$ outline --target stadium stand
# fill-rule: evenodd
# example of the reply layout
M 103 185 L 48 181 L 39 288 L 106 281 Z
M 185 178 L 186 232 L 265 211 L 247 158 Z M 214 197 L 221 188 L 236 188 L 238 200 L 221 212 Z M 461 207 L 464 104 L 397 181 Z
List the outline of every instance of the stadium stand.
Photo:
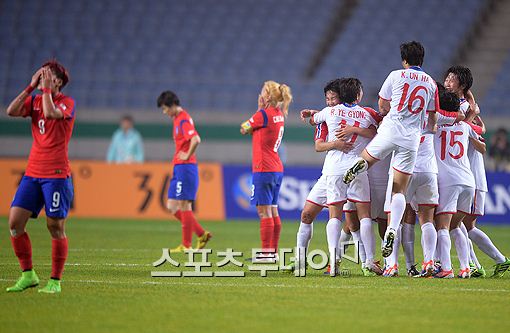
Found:
M 505 107 L 501 107 L 508 105 L 509 101 L 510 73 L 510 53 L 509 53 L 500 71 L 495 80 L 481 104 L 482 112 L 488 114 L 492 116 L 499 115 L 504 115 L 508 113 Z

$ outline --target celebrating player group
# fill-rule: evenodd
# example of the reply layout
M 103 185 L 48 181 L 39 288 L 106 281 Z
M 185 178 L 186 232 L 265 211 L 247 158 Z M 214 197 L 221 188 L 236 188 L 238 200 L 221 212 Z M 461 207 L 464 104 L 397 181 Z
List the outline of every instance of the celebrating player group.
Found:
M 405 251 L 407 275 L 418 277 L 453 278 L 485 277 L 486 273 L 473 252 L 473 243 L 495 262 L 493 277 L 502 277 L 510 267 L 510 260 L 499 251 L 485 233 L 476 227 L 476 218 L 484 214 L 484 200 L 488 191 L 483 160 L 486 148 L 482 136 L 485 130 L 480 111 L 470 90 L 473 80 L 469 68 L 455 65 L 447 70 L 443 86 L 422 70 L 425 51 L 420 43 L 413 41 L 400 45 L 403 69 L 395 70 L 388 75 L 379 92 L 378 111 L 360 105 L 363 95 L 362 83 L 356 78 L 333 79 L 324 88 L 326 107 L 321 110 L 301 110 L 300 118 L 316 127 L 315 148 L 317 152 L 327 152 L 321 176 L 310 192 L 304 206 L 297 236 L 297 263 L 301 267 L 313 233 L 313 221 L 323 208 L 328 208 L 329 218 L 326 229 L 330 260 L 327 273 L 333 277 L 339 273 L 343 243 L 351 239 L 358 242 L 362 273 L 367 276 L 380 275 L 391 277 L 399 275 L 398 254 L 400 243 Z M 47 285 L 38 291 L 45 293 L 61 292 L 61 279 L 68 251 L 65 223 L 73 197 L 73 188 L 68 157 L 68 145 L 72 132 L 75 116 L 74 100 L 61 92 L 70 79 L 63 64 L 51 60 L 37 70 L 30 83 L 8 106 L 7 114 L 12 117 L 31 117 L 33 142 L 26 170 L 13 200 L 9 215 L 9 226 L 12 245 L 23 274 L 7 292 L 17 292 L 39 285 L 39 278 L 32 266 L 32 249 L 26 226 L 30 217 L 36 217 L 44 206 L 49 231 L 52 239 L 52 270 Z M 259 95 L 257 112 L 240 126 L 240 134 L 252 136 L 253 158 L 253 182 L 251 203 L 256 206 L 260 221 L 261 251 L 252 260 L 257 263 L 277 260 L 281 225 L 277 204 L 284 171 L 278 152 L 284 133 L 284 125 L 293 96 L 288 85 L 266 80 Z M 192 208 L 198 188 L 198 171 L 195 151 L 201 141 L 191 117 L 181 106 L 177 94 L 165 90 L 157 100 L 157 105 L 174 123 L 173 137 L 176 145 L 173 174 L 168 193 L 168 209 L 182 224 L 182 242 L 172 252 L 181 252 L 191 249 L 193 232 L 197 237 L 196 249 L 204 248 L 213 236 L 196 221 Z M 414 266 L 414 226 L 417 218 L 420 224 L 423 259 L 420 271 Z M 376 259 L 374 221 L 378 224 L 379 235 L 382 239 L 381 255 L 385 258 L 383 268 Z M 451 262 L 451 239 L 453 239 L 460 265 L 456 275 Z M 31 95 L 35 89 L 43 94 Z

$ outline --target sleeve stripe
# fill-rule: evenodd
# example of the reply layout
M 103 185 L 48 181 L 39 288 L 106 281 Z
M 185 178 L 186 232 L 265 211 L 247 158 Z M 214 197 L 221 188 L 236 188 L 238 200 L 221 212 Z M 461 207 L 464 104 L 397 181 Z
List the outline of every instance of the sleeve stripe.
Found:
M 263 128 L 267 127 L 268 123 L 268 118 L 267 114 L 265 110 L 262 109 L 258 112 L 261 112 L 263 117 L 263 123 L 262 128 Z
M 379 98 L 386 101 L 391 101 L 391 99 L 387 99 L 379 95 Z

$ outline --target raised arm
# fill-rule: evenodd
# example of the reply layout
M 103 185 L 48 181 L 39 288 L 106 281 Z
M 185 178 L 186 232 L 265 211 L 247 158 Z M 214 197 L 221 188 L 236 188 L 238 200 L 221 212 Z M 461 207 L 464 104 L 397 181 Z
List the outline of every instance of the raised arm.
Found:
M 42 107 L 44 115 L 46 119 L 60 119 L 64 118 L 64 114 L 59 108 L 55 107 L 53 100 L 52 93 L 56 91 L 54 79 L 54 75 L 49 68 L 46 67 L 42 69 L 41 82 L 43 94 L 42 99 Z
M 23 116 L 24 112 L 23 108 L 26 98 L 36 89 L 40 79 L 41 78 L 42 68 L 33 74 L 30 84 L 15 98 L 10 102 L 6 110 L 7 115 L 13 117 L 19 117 Z

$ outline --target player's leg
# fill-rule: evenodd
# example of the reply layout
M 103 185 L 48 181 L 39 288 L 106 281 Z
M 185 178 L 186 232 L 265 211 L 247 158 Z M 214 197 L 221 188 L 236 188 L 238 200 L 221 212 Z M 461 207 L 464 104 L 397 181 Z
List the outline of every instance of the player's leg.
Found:
M 392 192 L 390 207 L 391 214 L 389 219 L 389 223 L 382 246 L 382 253 L 383 257 L 387 257 L 392 251 L 396 231 L 401 223 L 405 211 L 406 203 L 405 194 L 414 168 L 417 152 L 398 147 L 397 147 L 394 153 L 393 167 Z
M 452 268 L 450 252 L 451 248 L 451 240 L 449 231 L 450 223 L 453 213 L 447 212 L 438 214 L 435 218 L 437 231 L 437 242 L 440 249 L 440 253 L 441 271 L 437 273 L 434 277 L 441 278 L 453 278 L 454 276 L 453 270 Z
M 459 227 L 463 234 L 466 239 L 469 249 L 469 260 L 470 260 L 469 264 L 471 273 L 471 277 L 485 277 L 486 274 L 484 269 L 479 262 L 474 250 L 472 242 L 469 238 L 468 232 L 464 220 L 468 220 L 467 224 L 470 224 L 470 220 L 472 221 L 473 217 L 476 221 L 476 216 L 470 215 L 466 215 L 463 220 L 460 224 Z
M 402 245 L 404 252 L 406 264 L 406 268 L 409 276 L 413 277 L 419 275 L 419 273 L 416 268 L 414 252 L 415 234 L 416 214 L 415 210 L 411 206 L 411 204 L 407 204 L 402 225 Z
M 326 227 L 326 231 L 328 247 L 330 256 L 330 276 L 335 276 L 338 269 L 337 265 L 338 243 L 339 245 L 340 232 L 342 228 L 342 224 L 341 220 L 344 201 L 335 202 L 328 205 L 329 215 L 329 219 Z
M 357 211 L 357 215 L 359 219 L 360 229 L 360 236 L 362 241 L 366 256 L 364 264 L 362 268 L 365 276 L 375 274 L 380 275 L 383 273 L 381 268 L 379 266 L 375 261 L 375 236 L 370 215 L 371 208 L 369 202 L 357 202 L 356 205 Z
M 30 217 L 36 217 L 44 205 L 44 200 L 40 184 L 36 179 L 24 176 L 21 181 L 16 193 L 9 212 L 9 226 L 11 237 L 11 242 L 14 252 L 18 259 L 22 273 L 16 284 L 6 289 L 9 292 L 19 292 L 31 287 L 39 285 L 39 280 L 32 265 L 32 249 L 30 239 L 26 229 L 26 225 Z
M 469 255 L 469 246 L 466 238 L 460 227 L 461 223 L 466 214 L 459 211 L 453 215 L 450 225 L 450 235 L 454 242 L 456 250 L 460 265 L 460 271 L 458 277 L 463 278 L 470 278 Z
M 45 204 L 45 210 L 47 218 L 47 227 L 52 239 L 52 267 L 50 279 L 45 287 L 39 290 L 39 292 L 50 293 L 59 293 L 61 290 L 60 281 L 61 281 L 65 263 L 68 255 L 68 240 L 65 231 L 65 226 L 66 220 L 74 195 L 74 191 L 71 177 L 64 179 L 45 179 L 41 181 Z
M 418 208 L 418 217 L 421 228 L 422 235 L 421 236 L 421 242 L 423 253 L 424 261 L 423 259 L 422 267 L 421 276 L 426 277 L 431 276 L 434 271 L 434 257 L 436 249 L 437 243 L 437 232 L 434 225 L 434 217 L 435 205 L 420 205 Z
M 281 183 L 283 179 L 283 173 L 275 173 L 273 181 L 272 191 L 273 189 L 272 198 L 272 214 L 274 226 L 273 229 L 273 233 L 271 241 L 270 248 L 274 249 L 275 253 L 278 254 L 280 236 L 282 227 L 281 221 L 278 210 L 278 202 L 279 194 L 281 186 Z
M 378 225 L 378 232 L 381 239 L 381 240 L 384 239 L 384 236 L 386 232 L 388 224 L 388 222 L 387 218 L 382 218 L 378 217 L 376 220 Z

